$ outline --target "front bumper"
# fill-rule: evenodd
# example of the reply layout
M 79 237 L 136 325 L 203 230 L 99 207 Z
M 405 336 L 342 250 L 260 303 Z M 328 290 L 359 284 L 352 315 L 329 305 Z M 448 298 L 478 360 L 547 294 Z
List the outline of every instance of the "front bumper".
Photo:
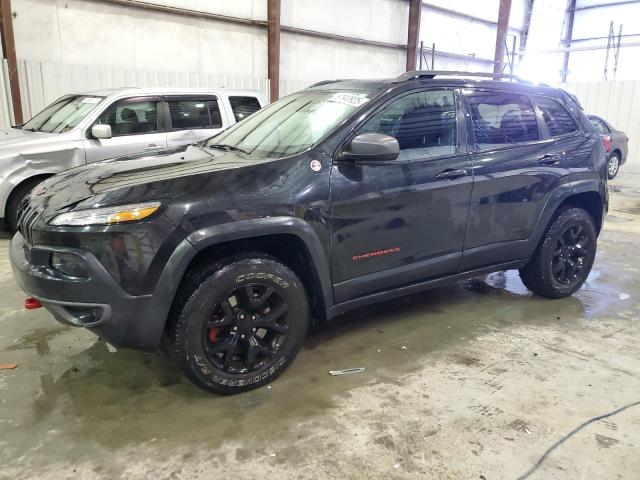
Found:
M 163 322 L 155 322 L 154 328 L 149 328 L 152 315 L 152 295 L 132 296 L 125 292 L 91 252 L 78 249 L 37 245 L 27 249 L 21 233 L 16 233 L 11 242 L 10 255 L 13 272 L 20 287 L 29 295 L 39 300 L 43 305 L 59 322 L 71 325 L 85 327 L 113 345 L 119 347 L 129 347 L 141 350 L 155 350 L 161 338 Z M 55 252 L 67 253 L 81 256 L 85 263 L 88 275 L 81 279 L 66 276 L 50 267 L 51 254 Z

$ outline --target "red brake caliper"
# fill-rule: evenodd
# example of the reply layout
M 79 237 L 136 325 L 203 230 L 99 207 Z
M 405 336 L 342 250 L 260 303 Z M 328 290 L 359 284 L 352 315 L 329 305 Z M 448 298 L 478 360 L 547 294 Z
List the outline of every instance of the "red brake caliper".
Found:
M 209 333 L 209 337 L 211 342 L 214 343 L 217 341 L 218 334 L 219 332 L 219 328 L 211 328 Z

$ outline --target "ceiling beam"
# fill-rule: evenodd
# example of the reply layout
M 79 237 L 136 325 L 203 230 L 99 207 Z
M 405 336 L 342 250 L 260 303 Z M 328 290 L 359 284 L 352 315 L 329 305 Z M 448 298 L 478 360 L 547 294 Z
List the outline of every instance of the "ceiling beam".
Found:
M 579 7 L 573 7 L 573 11 L 580 11 L 598 8 L 603 8 L 607 7 L 627 5 L 640 3 L 640 0 L 624 0 L 626 1 L 621 1 L 606 3 L 596 4 Z
M 498 22 L 479 17 L 436 5 L 426 2 L 422 2 L 422 6 L 431 10 L 448 15 L 452 16 L 472 22 L 480 23 L 488 26 L 497 27 Z M 509 30 L 519 33 L 521 32 L 520 30 L 509 26 Z

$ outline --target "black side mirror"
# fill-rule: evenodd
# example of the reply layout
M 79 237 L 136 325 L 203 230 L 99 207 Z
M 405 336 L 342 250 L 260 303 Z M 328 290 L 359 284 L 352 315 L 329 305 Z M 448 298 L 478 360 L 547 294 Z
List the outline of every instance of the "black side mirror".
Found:
M 346 150 L 343 154 L 343 158 L 354 160 L 378 161 L 385 161 L 394 160 L 398 157 L 400 149 L 398 141 L 393 137 L 388 135 L 376 133 L 365 133 L 357 136 L 352 140 Z

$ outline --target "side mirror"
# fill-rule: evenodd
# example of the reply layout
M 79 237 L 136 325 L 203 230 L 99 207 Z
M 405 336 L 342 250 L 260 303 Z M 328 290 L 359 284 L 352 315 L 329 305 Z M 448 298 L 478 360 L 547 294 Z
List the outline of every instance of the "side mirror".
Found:
M 107 124 L 98 124 L 93 126 L 91 130 L 91 134 L 93 138 L 100 139 L 107 139 L 112 138 L 112 133 L 111 126 Z
M 351 141 L 347 149 L 344 153 L 344 158 L 355 160 L 360 160 L 373 161 L 378 160 L 382 161 L 387 160 L 394 160 L 398 157 L 400 149 L 398 141 L 393 137 L 388 135 L 376 133 L 365 133 L 357 136 Z

